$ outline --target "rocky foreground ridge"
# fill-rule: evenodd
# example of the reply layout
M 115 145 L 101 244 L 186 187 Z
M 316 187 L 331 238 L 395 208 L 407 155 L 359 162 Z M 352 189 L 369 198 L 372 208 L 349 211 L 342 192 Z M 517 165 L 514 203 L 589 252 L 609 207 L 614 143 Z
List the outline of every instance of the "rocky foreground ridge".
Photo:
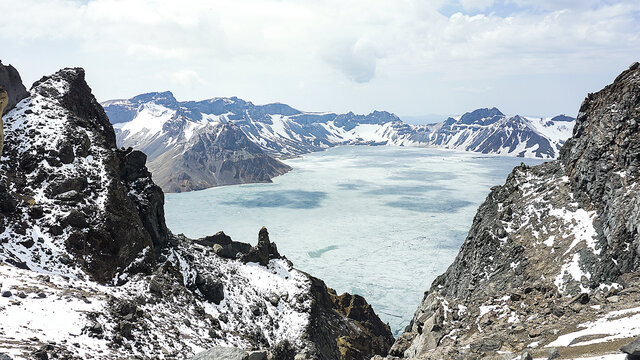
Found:
M 153 182 L 145 164 L 146 154 L 130 149 L 117 149 L 114 131 L 102 107 L 95 99 L 85 81 L 82 68 L 62 70 L 35 83 L 26 97 L 11 107 L 4 117 L 6 141 L 0 165 L 0 359 L 40 359 L 187 358 L 210 347 L 221 346 L 255 350 L 251 358 L 302 359 L 365 359 L 377 354 L 385 355 L 393 340 L 389 327 L 383 324 L 363 298 L 350 294 L 337 295 L 320 280 L 294 268 L 270 240 L 266 229 L 260 229 L 257 246 L 236 242 L 222 233 L 196 240 L 171 233 L 164 224 L 164 192 Z
M 494 187 L 478 211 L 470 231 L 456 259 L 446 272 L 435 280 L 407 329 L 395 342 L 387 359 L 505 359 L 558 358 L 625 359 L 619 348 L 640 335 L 640 65 L 636 63 L 600 92 L 588 95 L 581 107 L 571 139 L 563 146 L 559 159 L 534 167 L 520 166 L 515 168 L 504 185 Z M 624 349 L 630 353 L 640 350 L 637 344 Z

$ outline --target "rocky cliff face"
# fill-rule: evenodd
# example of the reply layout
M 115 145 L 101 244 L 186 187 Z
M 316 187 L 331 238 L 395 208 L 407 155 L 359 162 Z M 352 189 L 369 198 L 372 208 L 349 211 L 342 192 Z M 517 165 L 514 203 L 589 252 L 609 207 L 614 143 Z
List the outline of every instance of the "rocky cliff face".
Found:
M 640 335 L 640 277 L 639 178 L 640 141 L 638 129 L 640 118 L 640 67 L 636 63 L 602 91 L 588 96 L 581 107 L 572 138 L 564 146 L 559 160 L 532 167 L 521 166 L 514 169 L 504 185 L 494 188 L 478 211 L 470 231 L 456 259 L 446 272 L 435 280 L 406 331 L 391 348 L 391 355 L 403 358 L 436 359 L 485 359 L 519 355 L 524 349 L 539 358 L 555 351 L 568 358 L 577 358 L 614 353 L 634 336 Z
M 153 181 L 145 165 L 146 155 L 136 150 L 117 150 L 112 126 L 84 80 L 84 70 L 76 68 L 62 70 L 35 83 L 27 98 L 6 114 L 7 141 L 0 169 L 0 357 L 25 358 L 111 359 L 124 357 L 149 358 L 185 358 L 212 346 L 230 346 L 246 349 L 264 349 L 263 354 L 298 354 L 305 359 L 365 359 L 377 354 L 385 354 L 393 340 L 388 327 L 382 323 L 363 299 L 346 295 L 338 297 L 319 280 L 294 268 L 277 250 L 265 229 L 260 231 L 257 246 L 235 242 L 222 233 L 196 240 L 171 234 L 164 223 L 163 192 Z

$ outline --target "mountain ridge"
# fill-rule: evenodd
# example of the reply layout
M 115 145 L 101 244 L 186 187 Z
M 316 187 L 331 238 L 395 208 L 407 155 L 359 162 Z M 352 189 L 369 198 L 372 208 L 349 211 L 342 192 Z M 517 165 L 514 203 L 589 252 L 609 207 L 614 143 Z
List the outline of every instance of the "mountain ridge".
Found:
M 198 101 L 177 101 L 170 91 L 146 93 L 129 99 L 102 102 L 107 113 L 115 124 L 131 122 L 138 116 L 141 106 L 154 102 L 172 109 L 180 109 L 190 121 L 199 122 L 204 120 L 235 123 L 248 137 L 270 155 L 279 158 L 285 158 L 340 145 L 386 145 L 435 147 L 524 157 L 555 158 L 561 145 L 570 134 L 572 123 L 571 118 L 564 115 L 541 119 L 505 115 L 496 108 L 478 109 L 456 118 L 451 117 L 440 123 L 415 125 L 405 123 L 395 114 L 377 110 L 365 115 L 359 115 L 352 112 L 341 114 L 330 112 L 304 112 L 282 103 L 259 105 L 234 97 L 228 98 L 220 97 Z M 130 134 L 117 133 L 120 141 L 135 146 L 143 146 L 129 140 Z

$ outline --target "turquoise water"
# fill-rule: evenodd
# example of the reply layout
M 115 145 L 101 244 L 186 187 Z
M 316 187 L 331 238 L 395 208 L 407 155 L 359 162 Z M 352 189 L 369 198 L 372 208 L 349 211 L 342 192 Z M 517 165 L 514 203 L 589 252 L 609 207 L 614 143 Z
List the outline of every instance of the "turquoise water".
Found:
M 337 291 L 356 293 L 365 297 L 384 321 L 389 323 L 397 335 L 409 322 L 432 281 L 448 267 L 455 257 L 469 229 L 477 208 L 489 192 L 490 187 L 502 184 L 513 167 L 521 163 L 538 164 L 541 160 L 479 155 L 481 154 L 419 148 L 350 146 L 335 148 L 286 161 L 294 169 L 289 173 L 274 179 L 274 183 L 227 186 L 180 194 L 167 194 L 165 207 L 167 223 L 171 231 L 193 237 L 201 237 L 222 230 L 235 240 L 256 244 L 259 228 L 268 227 L 271 240 L 277 243 L 280 253 L 292 260 L 296 267 L 322 279 Z

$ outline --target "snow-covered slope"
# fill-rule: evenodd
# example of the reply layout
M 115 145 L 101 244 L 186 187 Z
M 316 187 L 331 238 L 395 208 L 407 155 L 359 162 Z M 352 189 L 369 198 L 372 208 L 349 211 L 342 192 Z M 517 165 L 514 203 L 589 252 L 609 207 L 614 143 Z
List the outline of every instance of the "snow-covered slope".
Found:
M 335 359 L 349 353 L 344 359 L 367 359 L 376 354 L 385 354 L 393 341 L 389 327 L 381 322 L 363 298 L 346 294 L 338 296 L 320 280 L 294 268 L 270 240 L 266 228 L 260 229 L 257 246 L 235 242 L 222 233 L 200 239 L 191 239 L 170 233 L 164 222 L 164 195 L 145 166 L 146 156 L 139 151 L 116 149 L 115 134 L 103 109 L 93 96 L 80 68 L 62 70 L 35 83 L 28 96 L 5 115 L 6 142 L 0 165 L 0 358 L 27 359 L 35 358 L 94 359 L 134 358 L 147 359 L 185 358 L 212 346 L 232 346 L 245 349 L 284 349 L 312 359 Z M 237 139 L 216 136 L 225 139 L 237 144 Z
M 556 158 L 562 145 L 571 135 L 575 119 L 561 115 L 551 118 L 527 118 L 520 116 L 506 116 L 497 109 L 479 109 L 463 115 L 458 119 L 450 118 L 444 122 L 433 126 L 426 126 L 431 132 L 429 136 L 429 144 L 442 148 L 479 152 L 487 154 L 497 154 L 522 157 L 533 157 L 549 159 Z
M 237 98 L 217 98 L 196 102 L 178 102 L 170 92 L 143 94 L 128 100 L 114 100 L 103 103 L 108 116 L 115 125 L 119 144 L 145 150 L 153 160 L 157 151 L 172 146 L 179 134 L 171 137 L 164 135 L 163 140 L 159 142 L 164 124 L 177 114 L 184 116 L 190 125 L 183 127 L 183 135 L 188 137 L 193 130 L 208 122 L 234 123 L 255 143 L 268 153 L 276 157 L 284 158 L 324 149 L 338 145 L 373 145 L 422 146 L 526 157 L 555 158 L 561 146 L 570 135 L 574 119 L 564 116 L 542 119 L 503 115 L 498 109 L 479 109 L 455 119 L 450 118 L 441 123 L 426 125 L 405 124 L 395 115 L 387 112 L 375 111 L 367 115 L 303 112 L 282 104 L 256 105 Z
M 251 142 L 237 126 L 225 120 L 225 115 L 206 114 L 198 118 L 177 103 L 170 93 L 147 94 L 130 100 L 112 101 L 103 104 L 109 108 L 114 124 L 119 146 L 134 148 L 147 154 L 149 161 L 148 166 L 152 173 L 155 182 L 166 192 L 178 192 L 203 189 L 215 186 L 245 183 L 270 182 L 273 177 L 286 173 L 290 167 L 266 154 L 260 147 Z M 124 116 L 133 116 L 128 122 L 116 122 Z

